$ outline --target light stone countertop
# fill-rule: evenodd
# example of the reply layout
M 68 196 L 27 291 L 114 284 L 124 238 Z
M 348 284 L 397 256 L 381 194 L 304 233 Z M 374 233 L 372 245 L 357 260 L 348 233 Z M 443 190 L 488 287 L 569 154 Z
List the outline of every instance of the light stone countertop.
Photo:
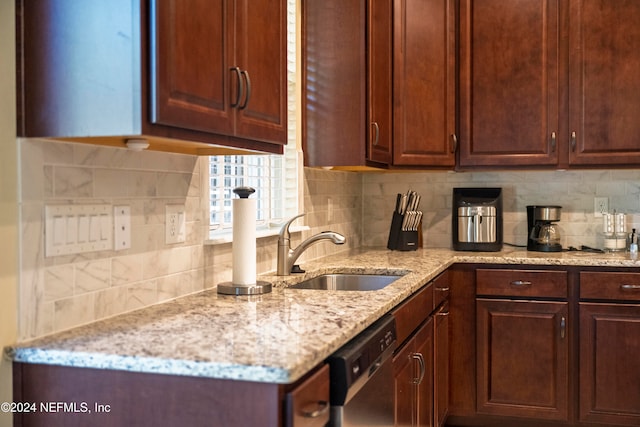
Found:
M 535 253 L 523 250 L 507 249 L 500 252 L 456 252 L 444 249 L 423 249 L 413 252 L 401 252 L 384 249 L 363 249 L 350 253 L 344 253 L 301 265 L 308 273 L 286 277 L 263 275 L 258 279 L 273 283 L 273 292 L 259 296 L 224 296 L 210 290 L 139 310 L 5 349 L 5 357 L 19 362 L 155 373 L 287 384 L 294 382 L 376 320 L 454 263 L 514 264 L 619 267 L 640 267 L 640 260 L 630 260 L 626 255 L 596 254 L 579 252 Z M 333 272 L 407 274 L 385 288 L 375 291 L 338 291 L 287 289 L 289 285 L 320 274 Z

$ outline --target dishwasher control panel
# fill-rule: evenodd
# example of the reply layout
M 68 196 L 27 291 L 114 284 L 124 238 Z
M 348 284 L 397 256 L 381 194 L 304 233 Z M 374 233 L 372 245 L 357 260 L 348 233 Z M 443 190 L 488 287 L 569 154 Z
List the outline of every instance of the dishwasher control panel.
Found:
M 385 360 L 392 356 L 397 344 L 395 320 L 392 315 L 385 315 L 341 348 L 327 359 L 330 366 L 330 384 L 332 405 L 336 405 L 338 401 L 346 401 L 350 389 L 358 390 L 358 383 L 362 383 L 375 373 Z

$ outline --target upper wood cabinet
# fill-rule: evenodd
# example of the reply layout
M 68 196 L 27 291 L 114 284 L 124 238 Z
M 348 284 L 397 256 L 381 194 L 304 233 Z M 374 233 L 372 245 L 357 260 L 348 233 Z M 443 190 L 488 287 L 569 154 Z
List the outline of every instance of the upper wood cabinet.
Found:
M 640 87 L 637 77 L 640 73 L 640 31 L 635 24 L 640 18 L 640 1 L 560 0 L 527 0 L 516 2 L 505 2 L 497 0 L 462 0 L 460 6 L 460 142 L 459 166 L 463 169 L 477 167 L 550 167 L 632 165 L 640 163 L 640 145 L 637 140 L 640 129 L 640 99 L 637 95 Z
M 455 65 L 456 49 L 456 15 L 454 0 L 394 0 L 394 95 L 394 117 L 393 164 L 401 166 L 427 166 L 452 168 L 455 164 L 456 137 L 455 133 L 456 97 Z
M 569 15 L 569 113 L 570 163 L 577 165 L 640 165 L 640 95 L 640 28 L 637 24 L 640 20 L 640 1 L 571 0 Z
M 385 165 L 390 165 L 393 160 L 393 42 L 393 0 L 368 0 L 367 22 L 368 26 L 367 36 L 368 46 L 367 70 L 368 94 L 368 113 L 367 117 L 368 127 L 366 159 Z
M 329 0 L 317 1 L 302 1 L 302 105 L 304 161 L 306 166 L 368 166 L 372 160 L 377 165 L 385 165 L 390 162 L 392 90 L 391 31 L 391 0 Z
M 455 0 L 331 0 L 321 2 L 303 1 L 303 140 L 306 166 L 404 166 L 453 167 L 455 163 Z
M 50 0 L 35 2 L 18 0 L 18 132 L 20 136 L 65 138 L 70 140 L 121 145 L 126 136 L 142 136 L 151 140 L 151 148 L 207 154 L 212 144 L 251 150 L 280 153 L 287 137 L 286 18 L 286 1 L 250 0 L 153 0 L 149 2 L 133 2 L 126 0 L 95 2 L 80 8 L 71 0 Z
M 488 166 L 558 165 L 558 153 L 560 88 L 559 39 L 559 0 L 528 0 L 513 2 L 498 0 L 462 0 L 460 4 L 460 144 L 459 163 L 460 167 Z

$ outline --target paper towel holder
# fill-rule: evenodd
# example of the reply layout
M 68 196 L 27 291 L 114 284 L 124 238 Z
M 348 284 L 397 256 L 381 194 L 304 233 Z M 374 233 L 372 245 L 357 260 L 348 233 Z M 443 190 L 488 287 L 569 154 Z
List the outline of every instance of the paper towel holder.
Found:
M 219 294 L 240 296 L 241 295 L 258 295 L 268 293 L 272 291 L 272 284 L 268 282 L 262 281 L 257 281 L 256 284 L 248 285 L 236 285 L 231 282 L 227 282 L 221 283 L 217 285 L 217 291 Z
M 217 291 L 219 294 L 230 295 L 256 295 L 268 293 L 272 291 L 272 284 L 264 281 L 257 281 L 253 284 L 235 284 L 232 282 L 225 282 L 217 285 Z M 238 187 L 233 189 L 233 192 L 241 199 L 248 199 L 250 195 L 254 193 L 255 189 L 251 187 Z

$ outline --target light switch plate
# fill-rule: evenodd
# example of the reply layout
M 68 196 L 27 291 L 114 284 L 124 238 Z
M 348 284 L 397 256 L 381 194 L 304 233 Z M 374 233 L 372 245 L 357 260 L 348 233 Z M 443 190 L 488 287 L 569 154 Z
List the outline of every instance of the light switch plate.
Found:
M 113 249 L 113 213 L 110 205 L 50 205 L 45 207 L 45 256 L 48 257 Z
M 185 205 L 171 204 L 173 205 L 166 205 L 165 234 L 165 240 L 166 244 L 182 243 L 186 241 L 186 222 Z

